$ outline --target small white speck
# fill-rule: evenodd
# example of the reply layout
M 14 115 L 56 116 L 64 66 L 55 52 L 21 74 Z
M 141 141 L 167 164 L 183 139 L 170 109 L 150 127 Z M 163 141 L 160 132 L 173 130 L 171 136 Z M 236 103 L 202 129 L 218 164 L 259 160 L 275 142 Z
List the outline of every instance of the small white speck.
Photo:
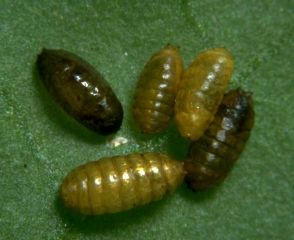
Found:
M 170 76 L 170 74 L 166 73 L 161 76 L 165 79 L 168 79 Z
M 170 65 L 168 64 L 164 64 L 164 69 L 166 70 L 170 69 Z
M 214 63 L 213 68 L 215 72 L 219 72 L 221 67 L 220 68 L 220 64 L 215 64 Z
M 209 80 L 214 80 L 215 78 L 215 74 L 214 73 L 210 73 L 207 78 Z
M 107 147 L 114 148 L 112 147 L 117 147 L 123 144 L 125 144 L 129 141 L 126 138 L 118 136 L 111 136 L 107 138 L 106 143 Z
M 130 177 L 128 173 L 124 173 L 122 177 L 124 181 L 125 180 L 128 180 Z
M 152 167 L 151 171 L 154 173 L 159 173 L 159 169 L 156 167 Z
M 145 171 L 142 169 L 141 168 L 138 172 L 140 176 L 145 176 Z
M 112 183 L 117 182 L 116 177 L 115 175 L 110 175 L 109 177 L 109 181 L 112 182 Z
M 86 87 L 90 86 L 89 85 L 88 82 L 84 81 L 80 83 L 82 84 L 82 85 Z
M 82 181 L 82 188 L 85 189 L 87 188 L 87 181 Z
M 101 183 L 101 179 L 100 178 L 96 178 L 94 182 L 95 182 L 95 185 L 100 185 Z

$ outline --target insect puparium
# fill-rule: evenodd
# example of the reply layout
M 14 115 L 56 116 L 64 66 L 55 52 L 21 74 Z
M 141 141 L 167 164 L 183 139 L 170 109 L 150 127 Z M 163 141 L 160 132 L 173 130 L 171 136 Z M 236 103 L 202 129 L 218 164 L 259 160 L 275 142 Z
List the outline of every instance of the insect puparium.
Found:
M 83 59 L 76 55 L 67 51 L 61 50 L 42 49 L 44 50 L 38 55 L 37 64 L 40 74 L 42 80 L 46 89 L 57 103 L 68 113 L 73 117 L 88 128 L 103 135 L 106 135 L 117 132 L 120 128 L 123 118 L 123 109 L 121 104 L 108 83 L 100 73 L 96 69 Z
M 178 129 L 181 136 L 190 140 L 194 141 L 201 137 L 211 121 L 212 121 L 215 114 L 225 92 L 233 71 L 233 58 L 230 52 L 224 48 L 214 48 L 198 55 L 188 69 L 183 74 L 182 80 L 180 81 L 176 97 L 175 112 L 175 121 Z
M 71 171 L 62 183 L 61 192 L 61 197 L 65 205 L 72 209 L 85 214 L 91 214 L 95 215 L 109 213 L 115 213 L 127 210 L 140 205 L 144 205 L 152 201 L 156 201 L 161 199 L 166 195 L 175 191 L 178 186 L 182 183 L 185 173 L 182 162 L 177 161 L 164 154 L 154 153 L 146 153 L 142 154 L 133 154 L 126 156 L 118 156 L 107 158 L 103 158 L 95 162 L 89 162 Z
M 179 52 L 179 48 L 168 45 L 160 51 L 154 54 L 147 63 L 142 72 L 138 81 L 135 93 L 133 108 L 134 119 L 141 132 L 147 134 L 152 134 L 157 133 L 164 129 L 168 125 L 174 114 L 174 106 L 177 89 L 183 70 L 183 62 Z
M 204 190 L 212 188 L 223 182 L 228 175 L 244 148 L 246 142 L 250 136 L 250 132 L 254 124 L 254 113 L 251 93 L 246 92 L 239 88 L 227 93 L 224 97 L 212 122 L 201 138 L 191 143 L 188 156 L 184 163 L 184 166 L 187 173 L 185 180 L 188 186 L 193 190 Z

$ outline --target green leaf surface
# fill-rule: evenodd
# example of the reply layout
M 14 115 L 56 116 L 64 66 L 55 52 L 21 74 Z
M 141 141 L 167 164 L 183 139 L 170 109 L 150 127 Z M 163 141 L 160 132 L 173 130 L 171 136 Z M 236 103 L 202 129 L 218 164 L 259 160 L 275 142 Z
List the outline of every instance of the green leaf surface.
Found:
M 294 47 L 294 2 L 285 0 L 243 1 L 234 0 L 216 1 L 207 0 L 201 1 L 72 1 L 2 0 L 0 11 L 0 52 L 1 56 L 0 73 L 0 192 L 0 239 L 293 239 L 294 233 L 293 141 L 294 131 L 294 81 L 293 77 Z M 105 156 L 124 155 L 136 152 L 156 151 L 166 153 L 179 160 L 184 160 L 189 142 L 179 138 L 173 123 L 161 133 L 153 137 L 142 136 L 134 125 L 131 112 L 132 99 L 139 74 L 153 53 L 164 47 L 168 43 L 179 46 L 187 68 L 196 55 L 205 50 L 219 46 L 225 46 L 234 54 L 235 70 L 229 88 L 241 87 L 254 93 L 256 119 L 251 138 L 228 179 L 213 191 L 193 193 L 183 184 L 175 193 L 161 201 L 118 214 L 89 217 L 80 215 L 65 208 L 58 198 L 58 191 L 62 180 L 71 169 L 88 161 L 98 159 Z M 127 143 L 114 148 L 107 147 L 105 138 L 89 131 L 63 112 L 47 93 L 40 82 L 35 63 L 37 55 L 43 47 L 68 50 L 84 58 L 97 68 L 109 82 L 124 106 L 125 116 L 122 128 L 116 135 L 128 139 Z

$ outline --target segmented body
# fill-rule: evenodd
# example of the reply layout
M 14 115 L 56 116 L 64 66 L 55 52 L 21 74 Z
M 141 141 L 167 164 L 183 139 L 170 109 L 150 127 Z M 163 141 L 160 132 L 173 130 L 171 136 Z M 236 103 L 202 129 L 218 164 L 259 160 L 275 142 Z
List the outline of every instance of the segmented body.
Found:
M 123 108 L 110 86 L 101 74 L 96 69 L 83 59 L 69 52 L 62 50 L 55 50 L 43 49 L 42 53 L 38 55 L 37 65 L 40 73 L 41 78 L 47 90 L 58 104 L 73 117 L 88 128 L 100 134 L 106 135 L 118 131 L 122 123 L 123 117 Z
M 254 113 L 251 94 L 244 91 L 239 88 L 230 92 L 225 95 L 213 121 L 200 139 L 191 143 L 188 157 L 184 163 L 184 167 L 187 172 L 185 180 L 189 187 L 194 190 L 205 190 L 211 188 L 224 181 L 244 148 L 246 142 L 250 136 L 250 132 L 254 124 Z
M 233 71 L 233 59 L 231 53 L 224 48 L 214 48 L 198 55 L 188 69 L 183 74 L 182 80 L 180 81 L 176 98 L 175 111 L 175 118 L 176 124 L 181 136 L 193 141 L 201 137 L 211 121 L 212 121 L 215 114 L 224 94 Z
M 142 132 L 146 134 L 152 134 L 162 131 L 168 124 L 173 116 L 175 100 L 177 89 L 183 70 L 183 63 L 178 48 L 167 45 L 164 49 L 154 54 L 150 60 L 147 63 L 138 81 L 134 99 L 133 107 L 134 119 L 137 125 Z
M 182 183 L 184 176 L 183 164 L 172 159 L 166 155 L 155 153 L 147 153 L 143 154 L 134 154 L 127 156 L 117 156 L 109 158 L 103 158 L 97 161 L 87 163 L 71 171 L 64 180 L 61 189 L 61 197 L 66 206 L 84 214 L 96 214 L 115 213 L 127 210 L 139 205 L 143 205 L 153 201 L 159 200 L 167 194 L 174 192 L 177 187 Z

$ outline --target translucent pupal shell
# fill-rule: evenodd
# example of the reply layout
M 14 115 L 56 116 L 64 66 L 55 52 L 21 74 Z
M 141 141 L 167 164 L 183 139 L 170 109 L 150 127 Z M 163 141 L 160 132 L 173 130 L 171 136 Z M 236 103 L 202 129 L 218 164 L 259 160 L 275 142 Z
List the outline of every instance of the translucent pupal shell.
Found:
M 184 163 L 184 167 L 187 172 L 185 180 L 188 186 L 194 190 L 204 190 L 212 188 L 223 182 L 228 175 L 245 146 L 246 141 L 249 139 L 251 130 L 254 124 L 254 112 L 251 94 L 238 88 L 238 89 L 231 91 L 225 95 L 212 122 L 201 138 L 191 143 L 188 157 L 187 158 Z
M 194 141 L 201 137 L 211 121 L 212 121 L 225 92 L 233 71 L 233 58 L 230 52 L 224 48 L 214 48 L 198 55 L 188 69 L 183 73 L 183 77 L 178 86 L 178 91 L 176 96 L 175 111 L 175 119 L 177 127 L 181 136 Z
M 179 81 L 180 81 L 183 70 L 183 62 L 179 52 L 179 48 L 168 45 L 160 51 L 154 54 L 148 62 L 142 72 L 138 81 L 135 93 L 133 108 L 134 120 L 141 132 L 147 134 L 152 134 L 157 133 L 164 129 L 168 125 L 174 114 L 174 107 L 176 94 Z
M 182 183 L 185 173 L 182 162 L 176 161 L 164 154 L 154 153 L 145 153 L 143 154 L 134 154 L 126 156 L 118 156 L 107 158 L 103 158 L 97 161 L 89 162 L 84 165 L 78 167 L 70 172 L 62 183 L 61 190 L 61 198 L 66 206 L 81 213 L 94 215 L 110 213 L 115 213 L 127 210 L 140 205 L 144 205 L 148 203 L 162 199 L 166 195 L 175 191 L 178 186 Z

